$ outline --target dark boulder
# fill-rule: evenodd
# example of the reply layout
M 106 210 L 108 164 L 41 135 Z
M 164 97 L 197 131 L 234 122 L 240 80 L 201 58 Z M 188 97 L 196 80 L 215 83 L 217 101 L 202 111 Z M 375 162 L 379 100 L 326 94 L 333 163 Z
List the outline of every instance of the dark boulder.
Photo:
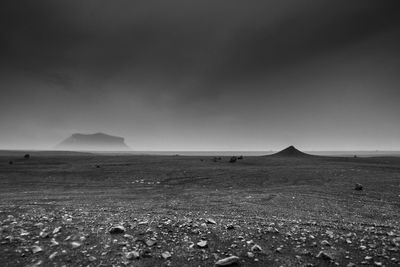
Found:
M 354 190 L 358 191 L 362 191 L 363 189 L 363 185 L 358 183 L 356 183 L 354 189 Z

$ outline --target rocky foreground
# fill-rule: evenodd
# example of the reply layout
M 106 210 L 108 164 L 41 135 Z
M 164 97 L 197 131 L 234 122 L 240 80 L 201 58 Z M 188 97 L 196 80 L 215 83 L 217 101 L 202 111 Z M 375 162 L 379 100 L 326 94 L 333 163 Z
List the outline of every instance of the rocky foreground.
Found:
M 168 215 L 152 214 L 137 216 L 126 209 L 103 208 L 99 206 L 81 206 L 76 209 L 38 204 L 36 205 L 8 206 L 0 209 L 0 262 L 7 262 L 9 266 L 138 266 L 227 266 L 231 265 L 288 266 L 319 266 L 323 265 L 352 266 L 366 265 L 371 266 L 395 266 L 400 264 L 400 232 L 398 227 L 386 225 L 351 224 L 353 223 L 291 220 L 276 217 L 262 218 L 234 217 L 217 215 L 172 212 Z

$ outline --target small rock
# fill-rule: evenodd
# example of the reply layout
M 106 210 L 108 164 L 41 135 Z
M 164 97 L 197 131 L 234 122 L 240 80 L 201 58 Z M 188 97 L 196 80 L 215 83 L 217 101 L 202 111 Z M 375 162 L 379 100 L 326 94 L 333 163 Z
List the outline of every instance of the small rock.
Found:
M 130 260 L 133 259 L 138 259 L 140 256 L 139 252 L 135 251 L 129 251 L 131 252 L 127 252 L 125 255 L 126 258 Z
M 202 240 L 198 242 L 197 245 L 199 248 L 206 248 L 208 246 L 207 241 L 203 240 Z
M 50 242 L 51 243 L 50 246 L 56 246 L 60 244 L 54 239 L 56 238 L 52 238 Z
M 23 229 L 22 228 L 20 236 L 28 236 L 30 233 Z
M 125 232 L 126 231 L 125 227 L 124 227 L 121 225 L 114 225 L 116 226 L 112 226 L 109 230 L 109 233 L 112 234 L 121 234 Z
M 254 253 L 250 252 L 247 252 L 247 257 L 252 258 L 254 258 L 255 254 L 254 256 Z
M 315 257 L 319 258 L 329 261 L 333 260 L 333 257 L 329 254 L 327 252 L 321 251 L 317 254 L 317 256 Z
M 210 218 L 209 217 L 206 221 L 207 224 L 216 224 L 216 221 Z
M 44 230 L 42 230 L 39 235 L 39 236 L 43 238 L 48 238 L 49 236 L 49 234 L 45 228 Z
M 161 254 L 162 258 L 166 260 L 172 257 L 171 253 L 167 251 L 166 251 Z
M 122 237 L 129 239 L 134 239 L 134 237 L 133 236 L 128 234 L 124 234 L 124 236 Z
M 252 252 L 257 252 L 262 251 L 262 248 L 258 245 L 256 244 L 252 246 L 251 249 Z
M 363 189 L 363 185 L 358 183 L 356 183 L 354 189 L 354 190 L 358 191 L 362 191 Z
M 32 247 L 32 251 L 34 254 L 40 252 L 44 250 L 39 246 L 35 245 L 33 246 Z
M 150 240 L 146 240 L 146 242 L 145 242 L 147 246 L 152 247 L 150 246 L 154 246 L 157 242 L 155 240 L 149 239 Z
M 61 226 L 57 227 L 53 230 L 53 232 L 51 233 L 55 234 L 59 232 L 60 232 L 61 228 Z
M 52 253 L 49 257 L 50 260 L 52 260 L 57 256 L 58 252 L 53 252 L 55 253 Z
M 81 243 L 74 241 L 75 242 L 71 242 L 72 249 L 73 247 L 75 249 L 80 247 L 81 245 Z
M 226 227 L 227 230 L 233 230 L 235 228 L 233 224 L 228 224 Z
M 326 246 L 331 246 L 331 244 L 326 240 L 322 240 L 321 243 L 321 245 Z
M 97 260 L 97 258 L 93 256 L 89 256 L 88 259 L 90 262 L 93 262 Z
M 238 262 L 240 258 L 236 256 L 231 256 L 217 261 L 214 266 L 228 266 L 230 265 Z
M 380 262 L 374 262 L 374 265 L 377 266 L 382 266 L 384 265 Z

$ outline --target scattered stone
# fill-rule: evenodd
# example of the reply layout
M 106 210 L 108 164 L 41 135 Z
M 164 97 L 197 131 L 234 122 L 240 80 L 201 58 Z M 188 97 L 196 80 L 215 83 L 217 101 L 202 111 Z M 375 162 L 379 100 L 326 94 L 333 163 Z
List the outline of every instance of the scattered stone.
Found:
M 33 246 L 32 247 L 32 252 L 35 254 L 39 252 L 42 252 L 43 250 L 40 246 L 36 245 L 35 245 Z
M 321 245 L 326 246 L 331 246 L 331 244 L 326 240 L 322 240 L 321 243 Z
M 254 258 L 255 254 L 254 256 L 254 253 L 250 252 L 247 252 L 247 257 L 252 258 Z
M 235 163 L 237 161 L 237 157 L 236 156 L 232 156 L 229 161 L 229 163 Z
M 55 253 L 52 253 L 49 257 L 50 260 L 52 260 L 57 256 L 58 252 L 53 252 Z
M 61 228 L 61 226 L 57 227 L 53 230 L 53 232 L 51 233 L 55 234 L 60 232 Z
M 216 221 L 210 218 L 209 217 L 206 221 L 207 224 L 216 224 Z
M 109 230 L 109 233 L 112 234 L 121 234 L 125 232 L 126 231 L 125 227 L 124 227 L 121 225 L 114 225 L 116 226 L 112 226 Z
M 166 251 L 161 254 L 162 258 L 166 260 L 172 257 L 171 253 L 167 251 Z
M 228 266 L 238 262 L 240 258 L 236 256 L 231 256 L 217 261 L 214 266 Z
M 130 260 L 133 259 L 138 259 L 140 256 L 139 252 L 135 251 L 129 251 L 131 252 L 127 252 L 125 255 L 126 258 Z
M 356 183 L 354 189 L 354 190 L 358 191 L 362 191 L 363 189 L 363 185 L 358 183 Z
M 235 228 L 233 224 L 228 224 L 226 227 L 227 230 L 233 230 Z
M 198 242 L 197 245 L 199 248 L 206 248 L 208 246 L 207 241 L 203 240 L 202 240 Z
M 81 245 L 81 243 L 74 241 L 75 242 L 71 242 L 71 245 L 73 249 L 79 248 Z
M 258 245 L 256 244 L 252 246 L 251 249 L 252 252 L 258 252 L 262 251 L 262 248 Z
M 145 240 L 147 241 L 145 242 L 148 247 L 151 247 L 155 245 L 156 243 L 157 245 L 157 241 L 156 241 L 152 239 L 147 239 L 149 240 Z
M 50 246 L 56 246 L 60 244 L 54 239 L 56 238 L 52 238 L 50 242 L 51 243 Z
M 48 234 L 47 229 L 43 229 L 40 233 L 39 236 L 42 238 L 46 238 L 50 237 L 49 232 Z
M 320 258 L 324 260 L 330 261 L 333 260 L 333 257 L 328 253 L 324 251 L 320 251 L 317 255 L 317 256 L 315 257 Z
M 123 237 L 128 239 L 132 239 L 131 240 L 135 238 L 133 236 L 128 234 L 124 234 L 124 236 Z
M 89 256 L 88 259 L 90 262 L 93 262 L 97 260 L 97 258 L 93 256 Z
M 20 235 L 21 236 L 28 236 L 30 233 L 23 229 L 22 228 Z

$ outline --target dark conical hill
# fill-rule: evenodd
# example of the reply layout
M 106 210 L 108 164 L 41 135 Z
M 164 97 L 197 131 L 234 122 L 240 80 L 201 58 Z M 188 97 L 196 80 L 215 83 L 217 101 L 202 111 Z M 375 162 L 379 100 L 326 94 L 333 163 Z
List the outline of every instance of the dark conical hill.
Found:
M 293 146 L 289 146 L 283 150 L 272 155 L 270 156 L 283 157 L 303 157 L 312 156 L 310 155 L 300 151 Z

